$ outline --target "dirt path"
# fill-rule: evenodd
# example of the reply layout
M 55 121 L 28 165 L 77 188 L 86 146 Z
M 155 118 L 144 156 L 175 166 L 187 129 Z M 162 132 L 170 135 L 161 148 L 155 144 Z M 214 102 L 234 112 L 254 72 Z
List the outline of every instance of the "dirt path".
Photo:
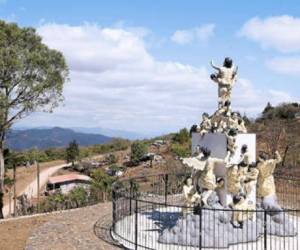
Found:
M 66 166 L 68 166 L 71 164 L 61 164 L 51 167 L 50 167 L 44 170 L 40 173 L 40 188 L 46 184 L 49 177 L 55 173 L 57 171 L 62 168 Z M 25 194 L 29 197 L 28 198 L 36 197 L 37 195 L 37 179 L 35 176 L 35 179 L 21 191 L 19 193 L 18 191 L 18 196 L 24 194 Z M 3 211 L 4 217 L 7 217 L 9 214 L 9 203 L 4 206 Z M 13 201 L 11 201 L 11 207 L 13 207 Z

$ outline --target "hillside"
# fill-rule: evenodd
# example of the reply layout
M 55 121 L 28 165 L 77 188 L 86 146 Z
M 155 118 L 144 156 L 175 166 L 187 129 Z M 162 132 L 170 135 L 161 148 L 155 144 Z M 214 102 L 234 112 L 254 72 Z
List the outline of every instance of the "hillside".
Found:
M 7 143 L 10 148 L 16 150 L 21 150 L 33 148 L 43 149 L 57 147 L 64 147 L 68 145 L 71 140 L 76 140 L 80 146 L 86 146 L 90 145 L 101 144 L 111 141 L 113 138 L 99 134 L 91 134 L 76 132 L 70 129 L 56 127 L 49 129 L 39 129 L 17 130 L 12 130 L 9 134 L 7 139 Z
M 299 175 L 300 171 L 299 167 L 300 165 L 300 105 L 296 103 L 287 103 L 272 107 L 269 103 L 263 111 L 260 117 L 253 121 L 249 121 L 248 126 L 249 131 L 257 134 L 257 152 L 262 151 L 266 152 L 272 156 L 277 149 L 283 157 L 282 167 L 277 170 L 280 172 Z

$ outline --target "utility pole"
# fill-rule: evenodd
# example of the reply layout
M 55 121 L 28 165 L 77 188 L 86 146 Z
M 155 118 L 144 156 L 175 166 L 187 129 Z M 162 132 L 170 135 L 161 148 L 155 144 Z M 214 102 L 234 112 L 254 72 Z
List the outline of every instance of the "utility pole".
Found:
M 40 168 L 39 163 L 40 162 L 36 161 L 37 171 L 37 212 L 39 212 L 40 208 Z
M 13 207 L 14 205 L 14 211 L 13 209 L 14 213 L 14 217 L 16 217 L 16 200 L 17 196 L 16 191 L 16 165 L 14 162 L 13 167 L 13 172 L 14 186 L 13 191 L 14 195 L 13 198 L 14 202 Z

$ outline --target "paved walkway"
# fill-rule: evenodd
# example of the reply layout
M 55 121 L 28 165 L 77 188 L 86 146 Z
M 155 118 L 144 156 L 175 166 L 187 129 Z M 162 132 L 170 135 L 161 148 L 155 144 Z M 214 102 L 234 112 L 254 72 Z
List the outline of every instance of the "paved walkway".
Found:
M 53 219 L 47 222 L 33 231 L 32 235 L 28 238 L 25 250 L 70 250 L 110 250 L 121 249 L 107 242 L 107 239 L 109 242 L 108 231 L 104 229 L 109 226 L 109 222 L 111 219 L 112 208 L 111 203 L 103 203 L 92 206 L 61 213 L 62 214 L 55 215 Z

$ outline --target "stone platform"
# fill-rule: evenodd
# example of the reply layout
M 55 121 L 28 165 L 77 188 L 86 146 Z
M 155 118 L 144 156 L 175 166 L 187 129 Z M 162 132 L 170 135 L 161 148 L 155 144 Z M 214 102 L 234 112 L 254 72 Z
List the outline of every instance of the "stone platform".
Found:
M 138 249 L 145 249 L 144 246 L 153 249 L 164 250 L 179 249 L 192 250 L 199 249 L 199 216 L 195 215 L 190 215 L 186 218 L 181 218 L 181 209 L 177 207 L 170 207 L 166 208 L 161 208 L 151 211 L 146 211 L 138 214 L 137 218 L 138 222 Z M 242 229 L 232 227 L 228 220 L 229 214 L 221 211 L 210 215 L 203 216 L 203 231 L 202 244 L 205 249 L 215 249 L 219 248 L 234 249 L 251 249 L 253 250 L 264 249 L 264 240 L 262 236 L 263 226 L 263 217 L 257 214 L 257 222 L 247 222 Z M 300 232 L 300 218 L 286 214 L 285 222 L 282 226 L 274 225 L 278 223 L 269 216 L 267 218 L 267 241 L 268 249 L 284 249 L 283 246 L 288 245 L 293 249 L 297 249 L 299 238 L 296 232 Z M 124 218 L 116 223 L 115 232 L 118 234 L 112 234 L 115 239 L 129 249 L 134 249 L 135 233 L 135 214 Z M 221 227 L 217 226 L 221 223 L 225 224 Z M 212 233 L 216 236 L 212 239 Z M 281 248 L 275 247 L 273 246 L 282 246 Z M 203 213 L 211 213 L 207 211 Z

